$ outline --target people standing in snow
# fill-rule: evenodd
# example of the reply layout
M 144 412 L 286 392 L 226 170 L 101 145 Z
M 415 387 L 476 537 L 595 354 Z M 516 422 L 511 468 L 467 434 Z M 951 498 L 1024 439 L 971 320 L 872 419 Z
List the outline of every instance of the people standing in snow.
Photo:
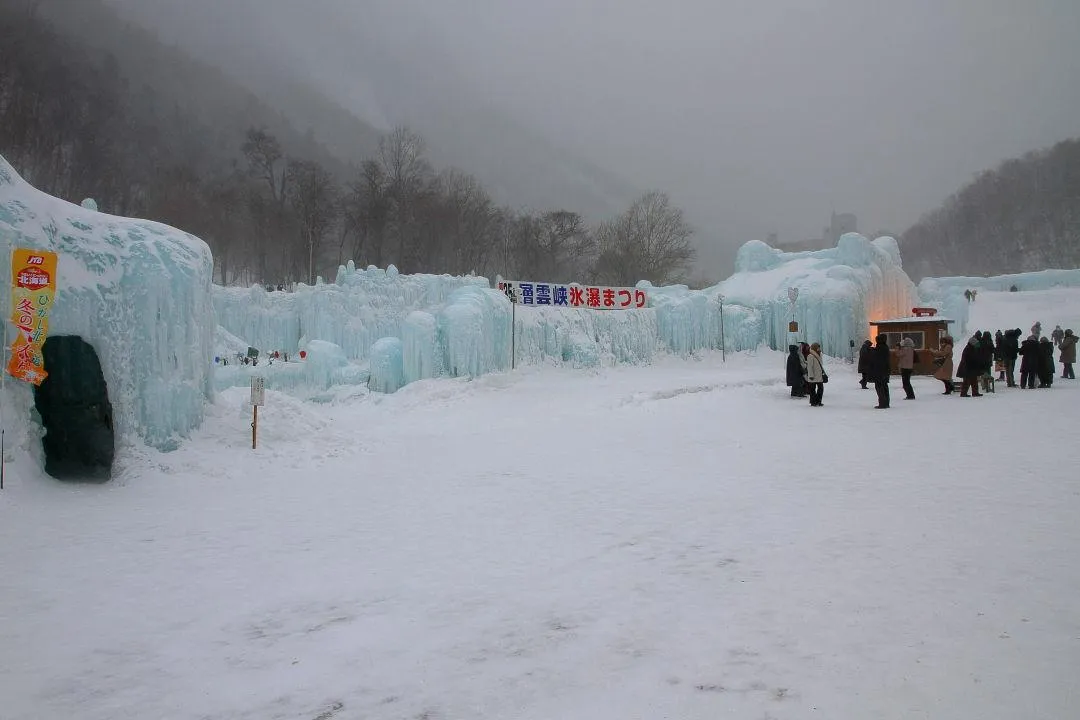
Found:
M 987 330 L 982 333 L 979 343 L 980 357 L 982 361 L 982 371 L 981 376 L 983 384 L 983 390 L 989 392 L 993 392 L 993 370 L 995 354 L 996 353 L 993 341 L 993 335 Z M 975 337 L 979 337 L 978 332 Z
M 1021 330 L 1017 328 L 1005 332 L 1001 343 L 999 346 L 999 353 L 1004 364 L 1005 368 L 1006 381 L 1008 387 L 1016 387 L 1015 376 L 1015 367 L 1017 358 L 1019 354 Z
M 789 354 L 787 358 L 786 369 L 786 378 L 787 384 L 791 389 L 791 397 L 796 398 L 800 398 L 805 397 L 804 388 L 805 377 L 804 362 L 800 355 L 798 345 L 789 345 Z
M 1060 325 L 1056 325 L 1054 330 L 1052 331 L 1051 336 L 1052 341 L 1055 347 L 1060 346 L 1061 341 L 1064 336 L 1064 332 Z
M 826 377 L 821 354 L 821 347 L 817 342 L 810 346 L 807 358 L 807 373 L 806 377 L 809 384 L 809 396 L 810 406 L 819 407 L 823 405 L 824 382 Z
M 901 342 L 898 354 L 898 367 L 901 375 L 903 388 L 905 392 L 905 399 L 915 399 L 915 394 L 911 382 L 911 377 L 913 372 L 915 355 L 914 342 L 911 337 L 905 337 Z
M 804 378 L 803 389 L 803 396 L 808 395 L 810 390 L 809 385 L 805 378 L 807 370 L 807 360 L 810 350 L 810 345 L 805 342 L 799 342 L 799 355 L 802 365 L 802 370 Z
M 953 373 L 954 366 L 953 359 L 953 339 L 949 336 L 944 336 L 941 341 L 941 351 L 944 355 L 934 361 L 939 367 L 933 376 L 944 383 L 944 390 L 943 395 L 948 395 L 954 392 Z
M 1047 388 L 1052 387 L 1053 377 L 1055 373 L 1054 346 L 1051 340 L 1046 337 L 1040 339 L 1039 348 L 1041 352 L 1039 370 L 1040 379 L 1041 383 L 1039 387 Z
M 1006 381 L 1004 359 L 1002 355 L 1004 340 L 1004 334 L 999 328 L 995 333 L 995 354 L 994 359 L 998 374 L 998 381 Z
M 979 379 L 983 372 L 983 357 L 978 338 L 978 333 L 970 339 L 962 351 L 961 358 L 957 371 L 957 376 L 962 380 L 960 397 L 969 397 L 969 389 L 972 397 L 981 397 L 979 390 Z
M 1062 379 L 1075 379 L 1073 365 L 1076 360 L 1076 353 L 1077 337 L 1070 328 L 1063 332 L 1062 338 L 1059 348 L 1059 360 L 1063 366 Z
M 1021 359 L 1020 372 L 1020 389 L 1034 389 L 1039 366 L 1041 354 L 1037 337 L 1033 333 L 1020 345 L 1019 354 Z
M 867 385 L 869 381 L 868 371 L 869 373 L 870 358 L 872 351 L 872 342 L 868 339 L 864 341 L 859 351 L 857 371 L 860 375 L 860 385 L 862 389 L 868 389 Z
M 886 333 L 878 333 L 875 345 L 870 356 L 869 373 L 869 379 L 874 383 L 878 401 L 874 409 L 888 409 L 890 405 L 889 381 L 890 375 L 890 352 Z
M 1031 329 L 1031 334 L 1038 340 L 1041 338 L 1042 326 L 1040 321 L 1036 321 Z

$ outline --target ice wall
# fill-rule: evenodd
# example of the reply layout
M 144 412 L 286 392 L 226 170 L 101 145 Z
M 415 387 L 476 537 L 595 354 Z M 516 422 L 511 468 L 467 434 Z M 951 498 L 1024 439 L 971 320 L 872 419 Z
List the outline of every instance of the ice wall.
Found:
M 801 325 L 799 339 L 821 342 L 827 354 L 848 355 L 850 341 L 860 342 L 869 334 L 868 320 L 910 314 L 915 288 L 903 271 L 896 242 L 885 237 L 871 243 L 859 234 L 843 236 L 835 249 L 806 253 L 783 253 L 756 241 L 740 249 L 737 273 L 724 283 L 700 291 L 683 286 L 655 287 L 644 281 L 638 285 L 649 296 L 646 309 L 594 310 L 563 307 L 514 306 L 483 277 L 401 276 L 392 270 L 342 268 L 334 285 L 300 286 L 296 293 L 268 293 L 261 289 L 215 289 L 215 302 L 224 328 L 263 350 L 294 350 L 298 346 L 318 340 L 333 342 L 349 361 L 369 361 L 371 389 L 390 391 L 413 381 L 440 376 L 475 376 L 516 366 L 553 362 L 579 367 L 650 363 L 658 352 L 685 356 L 701 350 L 750 350 L 764 343 L 777 348 L 788 345 L 789 286 L 801 290 L 794 314 Z
M 758 241 L 750 241 L 740 248 L 736 261 L 736 274 L 705 293 L 722 294 L 727 302 L 756 311 L 762 326 L 761 342 L 775 349 L 783 349 L 789 342 L 788 323 L 793 317 L 799 324 L 798 340 L 821 343 L 824 353 L 833 356 L 848 356 L 851 341 L 858 345 L 869 336 L 869 320 L 909 316 L 917 296 L 914 285 L 903 270 L 897 243 L 892 237 L 881 237 L 872 242 L 854 232 L 840 237 L 837 247 L 816 251 L 785 253 Z M 800 292 L 792 313 L 787 293 L 791 286 Z
M 970 277 L 958 276 L 935 278 L 925 278 L 919 283 L 918 290 L 921 304 L 938 308 L 941 314 L 955 321 L 954 332 L 963 335 L 968 334 L 969 302 L 964 295 L 965 290 L 1008 292 L 1014 285 L 1019 292 L 1045 290 L 1057 287 L 1080 287 L 1080 270 L 1049 269 L 1044 271 L 986 277 Z
M 432 311 L 442 306 L 453 291 L 462 286 L 489 287 L 487 279 L 473 276 L 455 277 L 447 275 L 400 275 L 392 265 L 385 270 L 372 267 L 358 271 L 351 262 L 339 268 L 335 284 L 322 283 L 311 286 L 299 284 L 294 292 L 268 292 L 258 285 L 248 288 L 213 287 L 213 299 L 218 321 L 228 332 L 241 338 L 262 351 L 296 352 L 302 341 L 323 340 L 339 345 L 349 360 L 365 360 L 371 347 L 381 337 L 400 337 L 404 319 L 414 310 Z
M 211 358 L 215 325 L 211 300 L 212 257 L 208 246 L 198 238 L 162 224 L 112 216 L 49 196 L 29 186 L 0 156 L 0 247 L 22 246 L 58 252 L 58 291 L 49 322 L 49 336 L 77 335 L 92 346 L 99 357 L 113 408 L 115 430 L 121 439 L 139 437 L 157 448 L 170 449 L 202 421 L 204 400 L 212 394 Z M 13 392 L 21 393 L 20 405 L 28 411 L 32 403 L 31 386 L 17 383 Z M 10 278 L 10 254 L 4 251 L 0 272 Z

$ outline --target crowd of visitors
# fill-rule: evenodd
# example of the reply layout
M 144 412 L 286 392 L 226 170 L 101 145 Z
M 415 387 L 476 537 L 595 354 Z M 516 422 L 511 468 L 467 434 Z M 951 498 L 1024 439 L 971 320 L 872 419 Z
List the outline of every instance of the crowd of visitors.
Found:
M 859 350 L 857 370 L 860 376 L 860 386 L 866 390 L 872 382 L 877 395 L 876 409 L 889 409 L 891 400 L 889 387 L 894 353 L 906 400 L 916 399 L 911 379 L 917 360 L 917 352 L 929 352 L 935 369 L 933 376 L 944 384 L 943 395 L 952 395 L 956 390 L 955 378 L 960 380 L 959 397 L 981 397 L 985 391 L 995 390 L 995 374 L 1011 388 L 1031 389 L 1052 387 L 1056 373 L 1055 350 L 1062 366 L 1061 379 L 1075 379 L 1074 368 L 1078 338 L 1072 330 L 1056 326 L 1049 336 L 1043 335 L 1041 322 L 1035 322 L 1027 339 L 1021 340 L 1022 330 L 977 331 L 964 345 L 954 371 L 954 341 L 952 337 L 943 337 L 938 351 L 917 351 L 911 338 L 905 337 L 895 349 L 889 347 L 887 334 L 879 333 L 874 343 L 867 339 Z M 824 386 L 828 381 L 820 345 L 803 343 L 789 345 L 786 369 L 787 384 L 791 389 L 791 397 L 802 398 L 809 397 L 810 406 L 823 407 Z M 1014 380 L 1018 359 L 1020 376 L 1019 384 Z

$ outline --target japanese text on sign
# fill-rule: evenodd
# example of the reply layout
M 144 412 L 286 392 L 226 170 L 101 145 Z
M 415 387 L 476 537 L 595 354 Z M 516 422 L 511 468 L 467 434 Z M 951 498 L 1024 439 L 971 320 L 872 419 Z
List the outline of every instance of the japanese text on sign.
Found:
M 250 380 L 250 387 L 251 397 L 250 404 L 254 406 L 265 406 L 265 378 L 260 376 L 252 376 Z
M 12 308 L 10 320 L 15 327 L 17 335 L 12 343 L 7 371 L 13 377 L 39 386 L 48 375 L 45 369 L 42 349 L 47 336 L 49 315 L 56 292 L 57 256 L 54 252 L 17 248 L 12 252 Z
M 573 284 L 563 284 L 517 281 L 499 281 L 498 287 L 513 303 L 529 306 L 548 306 L 590 309 L 637 309 L 647 307 L 647 294 L 643 289 L 624 287 L 584 286 Z

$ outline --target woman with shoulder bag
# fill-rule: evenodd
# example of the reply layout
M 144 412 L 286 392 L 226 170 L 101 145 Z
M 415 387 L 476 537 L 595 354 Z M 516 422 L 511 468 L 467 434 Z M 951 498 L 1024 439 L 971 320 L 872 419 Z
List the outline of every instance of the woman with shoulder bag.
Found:
M 818 407 L 823 406 L 824 383 L 828 381 L 828 377 L 824 370 L 820 344 L 814 343 L 810 348 L 807 358 L 807 381 L 810 386 L 809 400 L 811 406 Z

